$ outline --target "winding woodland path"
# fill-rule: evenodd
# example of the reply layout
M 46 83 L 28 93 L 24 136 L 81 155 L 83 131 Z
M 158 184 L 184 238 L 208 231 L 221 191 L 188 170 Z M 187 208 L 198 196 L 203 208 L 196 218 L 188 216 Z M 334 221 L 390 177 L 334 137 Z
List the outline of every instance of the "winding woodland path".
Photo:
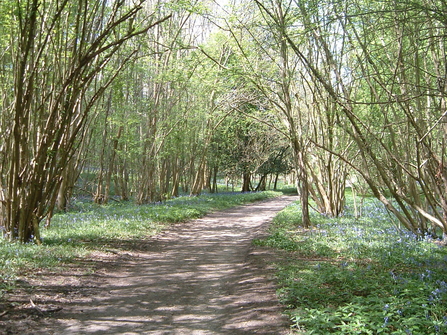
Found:
M 296 198 L 287 196 L 239 207 L 208 215 L 204 218 L 176 225 L 156 237 L 143 241 L 128 252 L 112 254 L 108 259 L 105 254 L 84 264 L 94 268 L 91 274 L 80 270 L 64 275 L 47 276 L 50 282 L 39 281 L 40 288 L 34 283 L 33 295 L 26 298 L 41 315 L 26 326 L 34 328 L 32 334 L 218 334 L 288 334 L 289 322 L 281 313 L 281 308 L 276 298 L 271 269 L 266 258 L 271 257 L 268 250 L 252 247 L 252 240 L 262 235 L 274 215 Z M 10 324 L 9 332 L 4 334 L 15 334 L 14 330 L 22 332 L 19 325 Z

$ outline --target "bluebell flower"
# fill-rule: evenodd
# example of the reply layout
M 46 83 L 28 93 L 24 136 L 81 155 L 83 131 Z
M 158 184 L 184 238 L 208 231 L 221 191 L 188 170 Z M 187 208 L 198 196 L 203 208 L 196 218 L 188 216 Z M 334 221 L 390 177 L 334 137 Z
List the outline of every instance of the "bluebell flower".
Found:
M 390 271 L 390 272 L 391 275 L 394 281 L 395 279 L 396 281 L 397 277 L 393 272 L 394 271 Z

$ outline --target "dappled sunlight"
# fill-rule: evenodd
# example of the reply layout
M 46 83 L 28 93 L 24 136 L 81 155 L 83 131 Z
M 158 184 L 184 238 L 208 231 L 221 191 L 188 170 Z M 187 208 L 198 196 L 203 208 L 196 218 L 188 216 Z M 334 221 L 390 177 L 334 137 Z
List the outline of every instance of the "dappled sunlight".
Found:
M 102 264 L 97 264 L 95 273 L 89 275 L 97 285 L 89 288 L 89 277 L 81 273 L 68 292 L 65 286 L 65 281 L 73 283 L 73 279 L 68 277 L 61 279 L 60 287 L 47 287 L 49 293 L 60 290 L 65 299 L 62 310 L 44 319 L 47 333 L 60 334 L 269 334 L 287 333 L 289 325 L 288 319 L 281 315 L 282 310 L 275 296 L 275 288 L 268 274 L 250 260 L 251 241 L 258 236 L 275 213 L 294 199 L 286 197 L 278 199 L 213 214 L 201 219 L 173 227 L 171 231 L 165 232 L 140 244 L 136 251 L 128 250 L 117 257 L 103 260 Z M 47 300 L 46 304 L 54 303 L 61 304 L 60 297 L 52 302 Z

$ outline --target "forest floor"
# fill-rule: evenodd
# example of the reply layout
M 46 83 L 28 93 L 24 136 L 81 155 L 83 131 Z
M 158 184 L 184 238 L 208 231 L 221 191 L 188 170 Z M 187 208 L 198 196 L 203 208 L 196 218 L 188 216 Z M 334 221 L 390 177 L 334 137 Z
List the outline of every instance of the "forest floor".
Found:
M 296 199 L 290 195 L 210 214 L 201 219 L 174 225 L 157 236 L 138 241 L 117 241 L 102 252 L 96 252 L 76 263 L 64 265 L 56 271 L 43 270 L 20 281 L 17 288 L 8 294 L 0 305 L 0 334 L 191 334 L 289 334 L 289 320 L 282 313 L 283 309 L 277 299 L 275 291 L 273 262 L 275 258 L 274 251 L 252 245 L 252 240 L 264 236 L 271 220 L 276 213 Z

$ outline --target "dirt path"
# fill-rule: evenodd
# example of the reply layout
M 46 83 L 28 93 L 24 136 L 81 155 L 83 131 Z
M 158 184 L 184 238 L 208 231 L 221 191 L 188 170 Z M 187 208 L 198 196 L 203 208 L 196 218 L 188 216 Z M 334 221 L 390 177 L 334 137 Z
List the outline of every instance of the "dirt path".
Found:
M 0 318 L 0 334 L 208 334 L 288 334 L 288 320 L 281 315 L 281 308 L 276 299 L 271 270 L 268 266 L 269 251 L 251 246 L 252 239 L 261 236 L 273 215 L 296 198 L 282 197 L 209 215 L 201 219 L 184 224 L 175 225 L 169 230 L 130 248 L 126 252 L 104 253 L 85 261 L 85 268 L 73 268 L 63 274 L 43 275 L 26 284 L 11 300 L 29 314 L 14 319 L 14 310 Z

